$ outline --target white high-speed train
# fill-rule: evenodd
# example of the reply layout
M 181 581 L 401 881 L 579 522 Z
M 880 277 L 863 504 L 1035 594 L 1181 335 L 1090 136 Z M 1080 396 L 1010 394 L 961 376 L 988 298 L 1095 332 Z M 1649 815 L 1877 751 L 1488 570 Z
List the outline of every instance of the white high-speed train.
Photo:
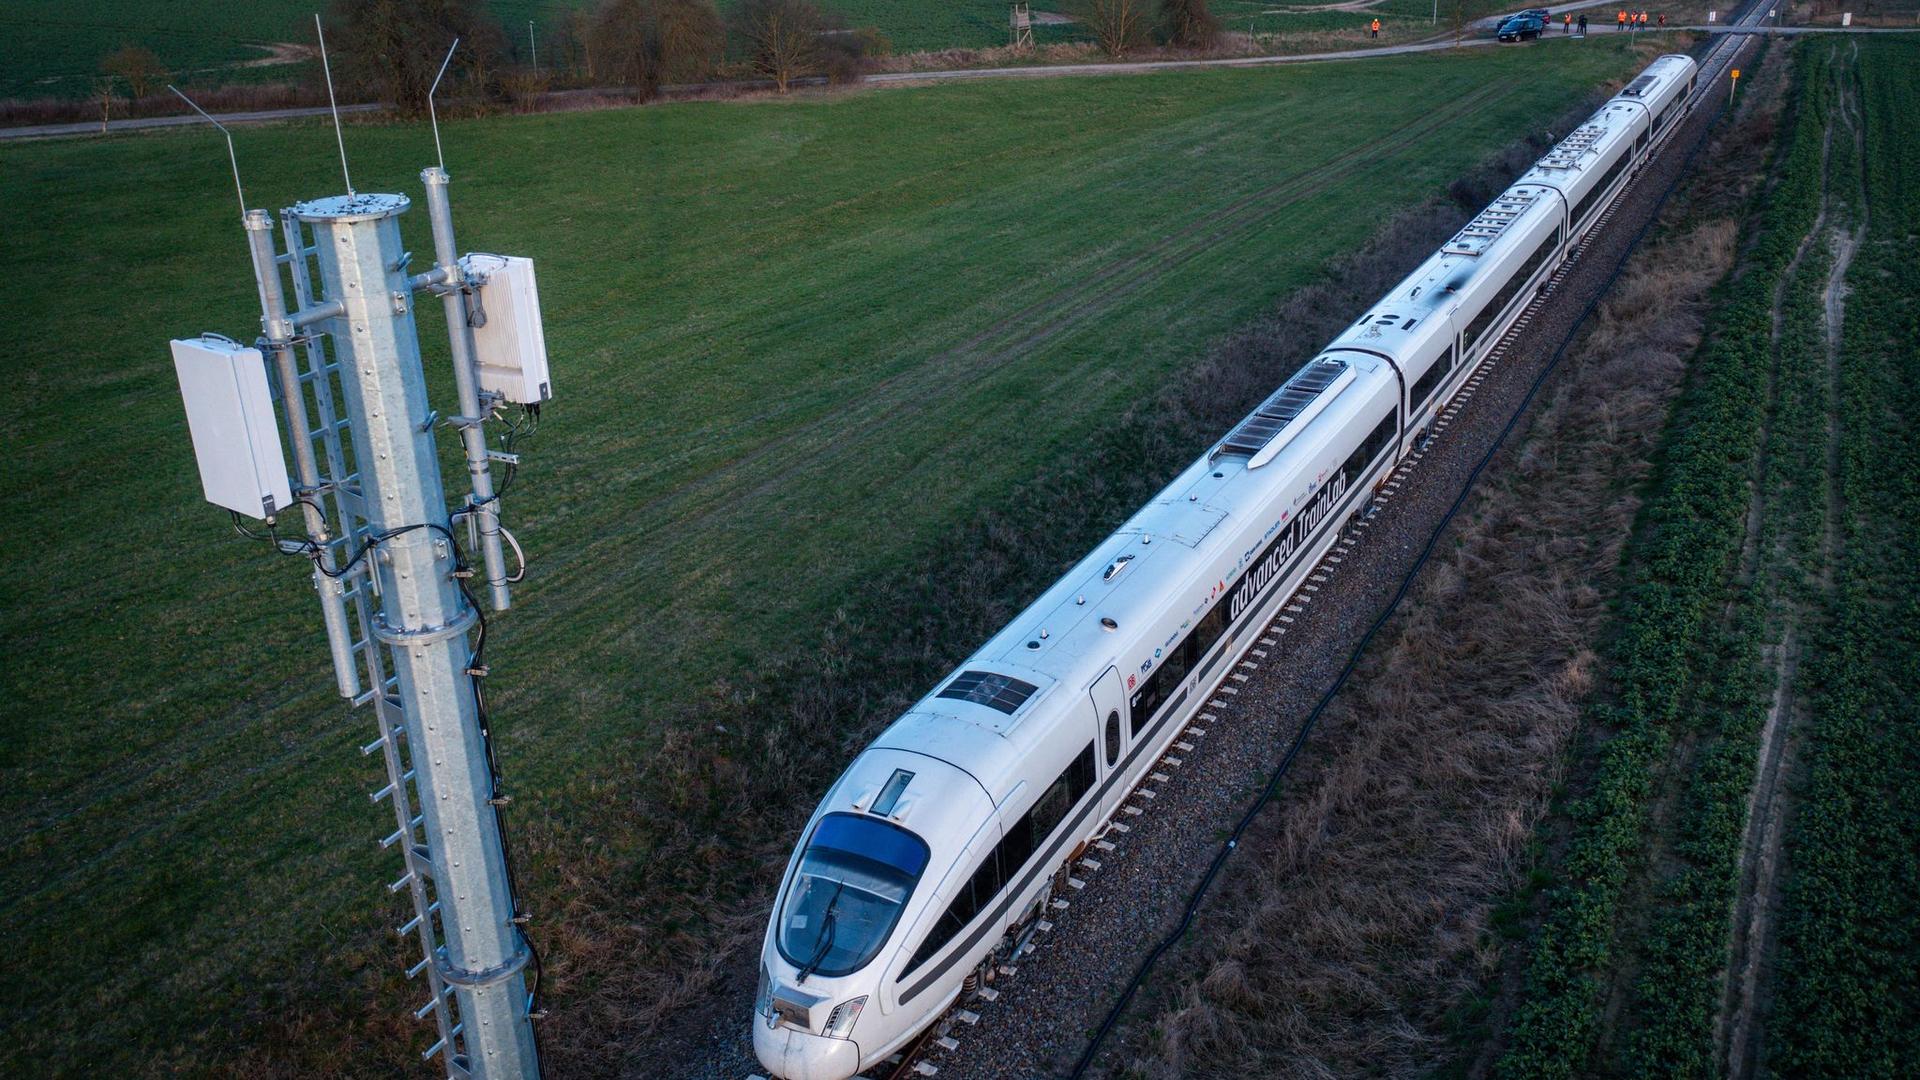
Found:
M 817 807 L 787 868 L 766 933 L 752 1034 L 757 1057 L 782 1080 L 845 1080 L 899 1050 L 995 968 L 1014 936 L 1038 918 L 1076 860 L 1314 565 L 1586 231 L 1684 108 L 1698 68 L 1686 55 L 1660 57 L 1414 272 L 859 755 Z

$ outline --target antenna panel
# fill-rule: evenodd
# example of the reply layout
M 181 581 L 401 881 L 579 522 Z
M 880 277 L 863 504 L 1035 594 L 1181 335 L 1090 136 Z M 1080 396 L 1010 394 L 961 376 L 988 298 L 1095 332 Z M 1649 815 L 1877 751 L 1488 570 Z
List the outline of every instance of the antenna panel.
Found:
M 460 259 L 463 272 L 480 286 L 478 309 L 485 317 L 472 320 L 475 357 L 481 389 L 503 395 L 507 401 L 534 405 L 552 397 L 546 347 L 533 262 L 528 258 L 472 253 Z
M 270 516 L 293 503 L 281 440 L 262 352 L 221 338 L 172 340 L 171 348 L 206 499 L 214 504 L 258 519 Z

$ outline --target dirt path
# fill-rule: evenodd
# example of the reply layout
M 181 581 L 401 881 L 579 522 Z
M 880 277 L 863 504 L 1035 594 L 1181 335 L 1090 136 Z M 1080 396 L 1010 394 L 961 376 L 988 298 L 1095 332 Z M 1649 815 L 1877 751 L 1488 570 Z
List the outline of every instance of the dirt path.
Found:
M 1802 652 L 1801 627 L 1810 614 L 1803 604 L 1788 602 L 1780 642 L 1768 651 L 1776 682 L 1762 733 L 1740 866 L 1740 898 L 1733 922 L 1726 991 L 1717 1030 L 1728 1077 L 1740 1080 L 1764 1074 L 1765 1019 L 1771 999 L 1771 976 L 1786 831 L 1793 803 L 1791 782 L 1798 760 L 1799 735 L 1807 720 L 1807 705 L 1798 680 Z M 1830 593 L 1840 540 L 1841 506 L 1838 481 L 1840 447 L 1839 366 L 1845 311 L 1845 278 L 1866 226 L 1865 186 L 1837 212 L 1829 158 L 1837 121 L 1849 131 L 1856 153 L 1863 155 L 1864 130 L 1856 119 L 1852 89 L 1835 74 L 1835 103 L 1828 118 L 1823 156 L 1823 203 L 1814 228 L 1794 263 L 1816 242 L 1831 244 L 1833 260 L 1823 286 L 1822 303 L 1826 404 L 1824 467 L 1827 480 L 1817 561 L 1810 576 L 1822 597 Z M 1776 293 L 1774 335 L 1778 351 L 1782 304 L 1791 270 Z M 1837 218 L 1851 210 L 1851 232 Z

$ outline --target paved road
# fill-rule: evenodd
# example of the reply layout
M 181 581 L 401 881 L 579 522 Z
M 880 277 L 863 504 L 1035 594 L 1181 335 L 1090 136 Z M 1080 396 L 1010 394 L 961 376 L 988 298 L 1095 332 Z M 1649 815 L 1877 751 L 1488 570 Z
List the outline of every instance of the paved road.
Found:
M 1294 63 L 1348 60 L 1439 51 L 1454 48 L 1451 39 L 1402 45 L 1304 54 L 1171 61 L 1107 62 L 1097 63 L 952 70 L 869 75 L 863 81 L 869 84 L 887 84 L 989 78 L 1044 77 L 1136 73 L 1204 68 L 1230 68 L 1255 67 Z M 1497 44 L 1491 39 L 1473 38 L 1462 42 L 1462 47 L 1479 47 Z
M 101 134 L 99 121 L 69 123 L 0 128 L 0 140 L 93 135 Z M 217 114 L 217 120 L 228 125 L 272 122 L 300 118 L 329 115 L 329 109 L 325 107 L 294 108 Z M 205 123 L 197 114 L 109 120 L 108 132 L 116 132 L 169 127 Z M 384 107 L 379 104 L 360 104 L 339 107 L 342 114 L 376 111 Z
M 1108 62 L 1062 65 L 1045 65 L 878 74 L 867 76 L 863 82 L 880 85 L 1005 78 L 1033 78 L 1140 73 L 1205 68 L 1245 68 L 1297 63 L 1353 60 L 1441 51 L 1456 47 L 1449 36 L 1434 40 L 1402 45 L 1300 54 L 1169 61 Z M 1674 28 L 1724 34 L 1886 33 L 1909 34 L 1920 30 L 1897 28 L 1783 27 L 1774 29 L 1712 25 Z M 101 133 L 98 121 L 0 128 L 0 141 L 95 135 Z M 324 106 L 221 114 L 217 117 L 224 124 L 250 124 L 327 115 Z M 170 127 L 203 122 L 195 115 L 110 120 L 107 126 L 110 133 Z M 1608 4 L 1586 0 L 1549 7 L 1552 12 L 1571 11 Z M 341 113 L 371 112 L 384 107 L 377 104 L 341 106 Z M 1459 47 L 1483 47 L 1497 44 L 1490 38 L 1477 37 L 1464 40 Z M 1568 40 L 1565 35 L 1545 35 L 1542 40 Z M 1491 25 L 1492 18 L 1475 25 Z

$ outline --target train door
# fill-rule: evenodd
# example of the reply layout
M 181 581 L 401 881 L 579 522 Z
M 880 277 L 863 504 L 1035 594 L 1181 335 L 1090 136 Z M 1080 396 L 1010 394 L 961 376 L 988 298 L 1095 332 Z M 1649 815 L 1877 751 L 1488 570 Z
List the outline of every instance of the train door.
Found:
M 1095 741 L 1102 779 L 1111 776 L 1119 767 L 1128 749 L 1129 734 L 1124 715 L 1125 705 L 1121 681 L 1117 668 L 1111 667 L 1089 688 L 1090 704 L 1096 723 Z M 1104 802 L 1111 802 L 1124 793 L 1120 787 L 1111 788 Z M 1100 815 L 1104 818 L 1106 807 Z

